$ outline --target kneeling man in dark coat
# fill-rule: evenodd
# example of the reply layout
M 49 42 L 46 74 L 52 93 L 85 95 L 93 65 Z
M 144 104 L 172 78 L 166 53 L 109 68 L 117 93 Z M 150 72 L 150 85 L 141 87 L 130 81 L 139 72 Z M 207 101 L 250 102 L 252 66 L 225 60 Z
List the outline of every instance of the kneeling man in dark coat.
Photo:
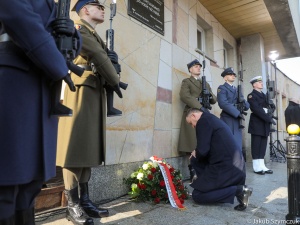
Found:
M 236 197 L 239 203 L 239 204 L 233 208 L 240 211 L 245 210 L 248 204 L 248 200 L 252 193 L 252 188 L 245 186 L 245 180 L 246 176 L 245 171 L 245 165 L 243 156 L 227 124 L 212 114 L 192 108 L 187 111 L 186 121 L 196 129 L 197 146 L 191 155 L 191 163 L 196 172 L 197 178 L 190 184 L 194 189 L 192 195 L 193 200 L 199 204 L 220 203 L 234 203 L 234 197 Z

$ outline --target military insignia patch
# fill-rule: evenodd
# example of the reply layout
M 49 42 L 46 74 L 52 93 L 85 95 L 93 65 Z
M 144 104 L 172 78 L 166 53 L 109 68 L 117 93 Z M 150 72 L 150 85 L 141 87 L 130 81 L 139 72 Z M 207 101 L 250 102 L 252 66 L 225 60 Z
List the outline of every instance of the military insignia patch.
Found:
M 221 92 L 221 89 L 218 89 L 217 91 L 218 93 Z
M 249 99 L 252 98 L 252 95 L 249 95 L 248 97 Z
M 78 24 L 75 24 L 75 28 L 78 30 L 80 30 L 82 26 Z

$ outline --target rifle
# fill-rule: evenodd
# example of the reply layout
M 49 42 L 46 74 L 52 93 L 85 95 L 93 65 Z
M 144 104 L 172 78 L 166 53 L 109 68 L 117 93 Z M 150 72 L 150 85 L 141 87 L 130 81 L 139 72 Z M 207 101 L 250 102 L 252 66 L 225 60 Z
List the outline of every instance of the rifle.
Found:
M 109 50 L 113 51 L 114 49 L 114 31 L 112 28 L 112 22 L 113 18 L 116 14 L 116 2 L 114 2 L 110 4 L 110 12 L 111 10 L 110 19 L 110 30 L 109 28 L 106 32 L 106 46 Z M 107 116 L 109 117 L 113 116 L 122 115 L 122 111 L 119 110 L 113 107 L 113 97 L 114 97 L 113 93 L 114 91 L 112 87 L 106 84 L 104 87 L 106 89 L 107 97 Z M 120 64 L 116 63 L 113 63 L 113 65 L 118 75 L 121 71 L 121 67 Z M 124 90 L 128 89 L 127 88 L 128 84 L 125 83 L 120 81 L 118 86 Z
M 268 76 L 267 85 L 266 101 L 267 105 L 267 113 L 270 117 L 270 118 L 278 120 L 278 117 L 274 116 L 274 114 L 276 107 L 272 99 L 275 97 L 274 87 L 275 83 L 269 79 L 269 77 Z M 270 132 L 274 132 L 276 130 L 273 128 L 273 124 L 271 122 L 270 127 Z
M 206 83 L 206 76 L 204 75 L 205 67 L 205 55 L 202 57 L 204 58 L 202 64 L 203 68 L 202 83 L 202 89 L 199 100 L 203 107 L 207 109 L 211 110 L 212 108 L 209 101 L 210 99 L 210 95 L 211 95 L 209 91 L 207 90 Z
M 239 128 L 244 128 L 243 122 L 244 118 L 243 115 L 247 115 L 247 112 L 245 110 L 244 100 L 242 87 L 243 77 L 243 68 L 242 61 L 242 57 L 240 54 L 240 65 L 239 63 L 240 70 L 238 72 L 238 79 L 237 96 L 238 94 L 236 106 L 237 108 L 240 112 L 241 117 L 239 117 Z
M 76 51 L 78 50 L 78 46 L 77 39 L 73 36 L 68 36 L 64 34 L 60 34 L 56 33 L 55 35 L 55 39 L 58 50 L 61 52 L 65 60 L 70 71 L 79 76 L 83 75 L 84 69 L 74 64 L 73 61 L 76 56 Z M 61 93 L 62 81 L 55 81 L 52 87 L 51 100 L 51 110 L 50 114 L 56 116 L 72 116 L 73 112 L 72 109 L 68 108 L 60 103 L 60 97 Z M 70 0 L 58 0 L 58 7 L 57 12 L 56 19 L 70 19 L 69 15 L 70 7 Z

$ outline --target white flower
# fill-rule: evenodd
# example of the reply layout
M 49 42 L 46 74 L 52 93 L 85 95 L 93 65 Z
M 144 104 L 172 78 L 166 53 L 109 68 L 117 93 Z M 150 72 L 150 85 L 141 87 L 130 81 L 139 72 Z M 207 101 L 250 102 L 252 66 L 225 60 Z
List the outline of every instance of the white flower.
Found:
M 136 174 L 137 173 L 133 172 L 130 177 L 133 178 L 134 178 Z
M 142 168 L 144 169 L 142 170 L 146 170 L 150 167 L 149 166 L 146 162 L 145 164 L 143 164 Z
M 143 176 L 143 173 L 138 173 L 137 175 L 137 179 L 140 180 L 142 180 Z
M 133 183 L 131 186 L 133 192 L 134 191 L 137 189 L 137 184 Z
M 153 162 L 153 167 L 156 168 L 158 167 L 158 163 L 157 162 Z

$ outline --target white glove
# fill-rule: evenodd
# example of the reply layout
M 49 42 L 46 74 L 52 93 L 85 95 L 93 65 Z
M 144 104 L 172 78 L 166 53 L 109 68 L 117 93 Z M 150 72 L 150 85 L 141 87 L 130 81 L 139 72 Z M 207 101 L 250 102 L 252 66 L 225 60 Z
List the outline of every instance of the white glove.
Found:
M 267 108 L 263 108 L 266 114 L 268 113 L 268 109 Z

